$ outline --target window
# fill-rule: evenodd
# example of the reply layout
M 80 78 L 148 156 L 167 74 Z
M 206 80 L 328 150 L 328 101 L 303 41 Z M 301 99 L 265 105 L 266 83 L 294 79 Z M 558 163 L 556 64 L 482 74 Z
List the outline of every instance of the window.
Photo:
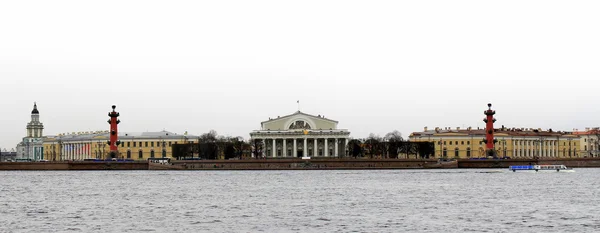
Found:
M 459 157 L 459 149 L 457 148 L 455 148 L 455 157 Z
M 467 148 L 466 155 L 467 157 L 471 157 L 471 149 L 469 148 Z
M 154 142 L 151 142 L 151 147 L 154 147 Z
M 133 147 L 137 147 L 136 144 L 136 142 L 133 142 Z
M 443 145 L 446 145 L 446 141 L 445 142 L 444 140 Z
M 323 156 L 323 150 L 321 149 L 318 150 L 318 155 L 321 156 Z
M 449 145 L 453 145 L 453 142 L 451 141 L 450 140 Z
M 162 156 L 163 158 L 167 157 L 166 154 L 167 156 L 167 151 L 166 150 L 162 150 Z
M 313 149 L 309 149 L 308 156 L 313 155 Z
M 470 145 L 470 141 L 467 141 L 467 145 Z
M 127 158 L 130 159 L 131 157 L 131 152 L 129 149 L 127 152 Z
M 587 150 L 587 145 L 584 145 L 584 150 L 588 151 Z
M 447 157 L 447 150 L 445 147 L 443 150 L 443 157 Z
M 482 145 L 482 141 L 479 141 L 479 145 Z
M 151 158 L 154 158 L 155 157 L 155 153 L 154 150 L 151 150 L 150 155 Z
M 168 146 L 171 147 L 172 143 L 173 142 L 168 142 Z
M 145 144 L 145 147 L 148 147 L 148 142 L 143 143 Z
M 139 159 L 143 159 L 143 151 L 141 150 L 139 150 L 138 157 Z
M 584 138 L 584 142 L 587 142 L 587 139 Z
M 292 150 L 290 149 L 288 149 L 287 152 L 287 156 L 294 156 L 292 154 Z
M 458 141 L 456 141 L 455 144 L 458 145 Z
M 127 142 L 127 147 L 130 147 L 131 145 L 130 146 L 131 142 Z
M 464 145 L 464 141 L 461 141 L 461 145 Z

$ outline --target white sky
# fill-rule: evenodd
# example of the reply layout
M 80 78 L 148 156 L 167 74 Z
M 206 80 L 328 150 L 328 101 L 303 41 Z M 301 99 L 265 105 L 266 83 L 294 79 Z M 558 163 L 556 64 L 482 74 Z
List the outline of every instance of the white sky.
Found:
M 487 102 L 494 104 L 498 126 L 548 128 L 559 130 L 597 126 L 600 113 L 597 103 L 600 72 L 600 1 L 326 1 L 263 1 L 259 0 L 247 1 L 33 1 L 0 1 L 0 104 L 3 111 L 0 120 L 0 148 L 13 148 L 25 135 L 33 103 L 37 101 L 46 135 L 77 131 L 108 130 L 107 113 L 113 103 L 121 113 L 120 131 L 134 132 L 167 130 L 179 133 L 201 134 L 212 129 L 223 135 L 250 137 L 248 133 L 270 117 L 287 115 L 297 110 L 296 100 L 301 100 L 301 111 L 316 115 L 320 114 L 339 121 L 339 127 L 349 129 L 354 137 L 366 137 L 370 132 L 381 135 L 397 129 L 406 136 L 425 127 L 482 127 Z

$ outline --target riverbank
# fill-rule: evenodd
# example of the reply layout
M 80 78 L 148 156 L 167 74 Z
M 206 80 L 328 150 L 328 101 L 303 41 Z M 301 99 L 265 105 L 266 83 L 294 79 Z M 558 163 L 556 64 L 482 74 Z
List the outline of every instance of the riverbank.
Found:
M 507 168 L 512 165 L 528 165 L 535 164 L 564 165 L 575 168 L 588 167 L 600 167 L 600 158 L 554 159 L 501 159 L 497 160 L 489 159 L 482 160 L 464 159 L 443 162 L 433 159 L 365 159 L 343 158 L 324 158 L 304 160 L 292 158 L 293 159 L 263 159 L 241 160 L 179 160 L 173 161 L 169 164 L 150 163 L 146 161 L 132 161 L 126 162 L 104 161 L 100 162 L 86 161 L 48 162 L 0 162 L 0 170 L 348 170 L 355 169 L 359 170 L 372 169 L 442 169 L 471 168 Z

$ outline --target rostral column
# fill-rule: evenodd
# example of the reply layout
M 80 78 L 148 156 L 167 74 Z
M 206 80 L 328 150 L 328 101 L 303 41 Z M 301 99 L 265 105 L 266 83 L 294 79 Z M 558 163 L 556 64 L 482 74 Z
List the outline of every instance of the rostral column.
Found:
M 115 111 L 116 106 L 112 104 L 112 112 L 109 112 L 108 115 L 111 118 L 107 121 L 110 125 L 110 134 L 109 141 L 107 142 L 110 147 L 110 158 L 117 158 L 118 154 L 118 146 L 120 145 L 120 141 L 118 141 L 118 126 L 117 126 L 120 122 L 120 120 L 116 118 L 120 116 L 120 114 L 119 113 Z
M 483 121 L 486 123 L 486 130 L 485 128 L 486 138 L 482 141 L 487 144 L 486 145 L 486 156 L 491 157 L 497 158 L 497 154 L 495 150 L 495 144 L 497 141 L 494 137 L 494 129 L 493 125 L 496 121 L 496 119 L 492 116 L 494 116 L 496 112 L 495 111 L 491 109 L 492 104 L 488 102 L 488 110 L 484 111 L 484 113 L 486 116 Z

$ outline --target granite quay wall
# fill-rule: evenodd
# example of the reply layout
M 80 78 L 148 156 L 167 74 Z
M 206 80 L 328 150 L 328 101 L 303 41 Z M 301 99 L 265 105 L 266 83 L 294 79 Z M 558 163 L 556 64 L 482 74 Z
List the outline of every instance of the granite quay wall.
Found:
M 539 159 L 538 164 L 559 165 L 564 165 L 568 167 L 600 167 L 600 158 L 579 158 L 575 159 L 563 158 L 557 158 L 555 159 Z
M 491 159 L 485 160 L 468 160 L 466 159 L 458 160 L 458 168 L 507 168 L 512 165 L 534 165 L 538 164 L 559 165 L 565 165 L 568 167 L 600 167 L 600 158 L 556 158 L 552 159 L 548 158 L 542 159 L 501 159 L 495 160 Z
M 173 165 L 177 166 L 181 166 L 186 169 L 197 170 L 210 170 L 214 169 L 237 170 L 272 170 L 287 169 L 291 170 L 302 169 L 302 170 L 309 169 L 394 169 L 427 168 L 423 166 L 428 163 L 436 163 L 438 160 L 423 160 L 419 159 L 409 160 L 387 159 L 343 159 L 312 159 L 308 160 L 296 159 L 266 159 L 244 160 L 188 160 L 172 161 Z
M 537 159 L 492 159 L 480 160 L 458 159 L 458 168 L 507 168 L 512 165 L 530 165 L 537 164 Z
M 0 163 L 0 170 L 148 170 L 148 162 L 142 162 L 6 162 Z

